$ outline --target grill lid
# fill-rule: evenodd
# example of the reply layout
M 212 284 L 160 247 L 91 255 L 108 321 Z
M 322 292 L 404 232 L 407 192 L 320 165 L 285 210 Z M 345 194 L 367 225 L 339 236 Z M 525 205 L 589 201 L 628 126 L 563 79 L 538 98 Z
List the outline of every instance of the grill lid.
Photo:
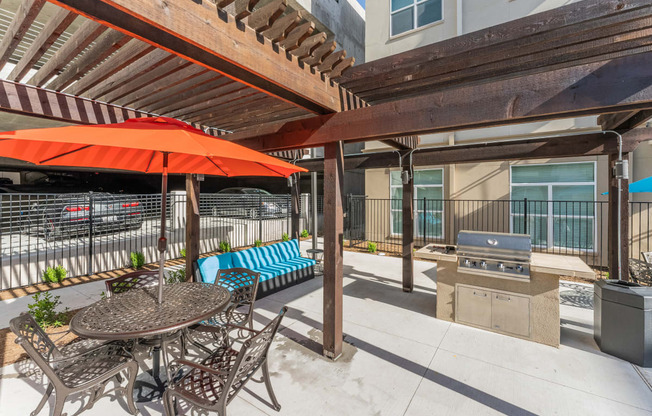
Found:
M 503 233 L 497 233 L 473 231 L 460 231 L 458 235 L 458 253 L 461 255 L 473 253 L 491 255 L 511 255 L 530 259 L 532 247 L 530 235 Z

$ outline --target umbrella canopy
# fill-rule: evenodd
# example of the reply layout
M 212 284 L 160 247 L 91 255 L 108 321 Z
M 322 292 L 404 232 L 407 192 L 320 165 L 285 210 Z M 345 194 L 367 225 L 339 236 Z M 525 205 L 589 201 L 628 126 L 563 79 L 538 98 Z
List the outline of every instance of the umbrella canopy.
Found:
M 152 173 L 163 173 L 163 154 L 168 153 L 168 173 L 191 173 L 224 176 L 269 176 L 286 177 L 294 173 L 306 170 L 264 154 L 222 139 L 211 136 L 181 121 L 164 117 L 130 119 L 122 123 L 112 124 L 19 130 L 0 133 L 0 156 L 28 161 L 40 165 L 116 169 Z
M 294 173 L 306 170 L 253 150 L 206 134 L 185 123 L 166 117 L 128 119 L 124 123 L 22 130 L 0 133 L 0 157 L 19 159 L 40 165 L 72 167 L 84 167 L 126 170 L 150 173 L 162 173 L 161 233 L 158 244 L 160 254 L 158 302 L 163 302 L 164 265 L 167 242 L 165 237 L 167 178 L 168 173 L 201 174 L 224 176 L 268 176 L 287 177 Z
M 652 176 L 647 178 L 643 179 L 629 184 L 629 193 L 644 193 L 648 192 L 652 193 Z M 608 195 L 608 191 L 601 194 L 604 195 Z
M 649 177 L 632 183 L 630 183 L 629 188 L 629 192 L 632 193 L 637 193 L 652 192 L 652 177 Z

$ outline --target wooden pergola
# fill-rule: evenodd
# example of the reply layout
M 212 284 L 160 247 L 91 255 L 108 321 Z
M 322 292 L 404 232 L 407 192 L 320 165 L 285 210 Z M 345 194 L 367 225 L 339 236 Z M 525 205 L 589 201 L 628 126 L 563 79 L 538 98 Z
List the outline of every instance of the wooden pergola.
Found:
M 0 110 L 80 123 L 115 122 L 130 116 L 157 114 L 175 117 L 257 150 L 273 152 L 324 146 L 324 159 L 300 162 L 324 173 L 324 354 L 335 359 L 342 352 L 343 250 L 343 185 L 345 169 L 397 166 L 409 170 L 408 159 L 391 152 L 343 157 L 342 143 L 380 139 L 398 149 L 404 157 L 417 147 L 418 135 L 599 114 L 603 133 L 597 133 L 413 151 L 413 164 L 444 164 L 497 160 L 608 154 L 613 166 L 618 152 L 616 129 L 622 135 L 625 158 L 641 141 L 652 140 L 652 129 L 638 128 L 652 116 L 652 4 L 647 0 L 586 0 L 351 68 L 354 61 L 296 11 L 287 9 L 285 1 L 227 0 L 49 0 L 60 7 L 19 57 L 15 52 L 46 0 L 25 0 L 0 44 L 0 63 L 17 62 L 8 80 L 0 83 Z M 403 291 L 413 290 L 412 181 L 403 187 Z M 609 266 L 617 270 L 617 250 L 621 250 L 622 269 L 627 277 L 628 244 L 617 239 L 616 182 L 612 179 L 610 195 Z M 188 202 L 188 263 L 198 256 L 198 184 L 192 176 L 187 177 Z M 627 236 L 628 192 L 622 192 L 623 236 Z M 76 27 L 62 43 L 61 36 L 71 24 Z M 29 69 L 37 71 L 25 81 Z

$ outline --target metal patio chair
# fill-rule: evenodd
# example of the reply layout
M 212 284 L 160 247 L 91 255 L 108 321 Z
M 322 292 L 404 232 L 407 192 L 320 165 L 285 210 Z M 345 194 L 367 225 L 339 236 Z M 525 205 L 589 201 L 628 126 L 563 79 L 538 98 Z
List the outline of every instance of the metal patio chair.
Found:
M 648 286 L 652 286 L 652 271 L 647 263 L 638 259 L 630 258 L 628 264 L 629 262 L 629 273 L 632 280 L 636 283 Z
M 153 271 L 141 271 L 131 272 L 119 277 L 105 281 L 107 292 L 106 292 L 109 297 L 124 293 L 132 290 L 158 286 L 159 282 L 159 273 L 157 269 Z M 168 367 L 168 361 L 166 353 L 169 349 L 170 344 L 180 339 L 182 355 L 186 353 L 185 339 L 183 336 L 183 331 L 179 330 L 172 333 L 160 336 L 143 338 L 133 340 L 132 349 L 138 345 L 142 345 L 148 348 L 150 356 L 152 348 L 156 347 L 160 347 L 163 352 L 164 367 Z
M 256 382 L 265 383 L 268 394 L 272 402 L 272 407 L 278 412 L 281 407 L 275 395 L 270 381 L 267 357 L 269 349 L 283 317 L 287 311 L 287 307 L 283 307 L 277 316 L 266 327 L 259 331 L 250 328 L 238 326 L 228 326 L 228 332 L 237 331 L 239 336 L 235 340 L 244 341 L 239 351 L 232 348 L 232 343 L 224 339 L 219 347 L 200 364 L 184 360 L 178 360 L 174 364 L 180 367 L 173 378 L 173 382 L 163 395 L 163 399 L 166 416 L 172 416 L 176 414 L 175 401 L 181 400 L 193 407 L 216 412 L 221 416 L 226 416 L 226 407 L 250 379 Z M 262 369 L 262 376 L 260 380 L 251 378 L 260 369 Z
M 130 413 L 134 415 L 138 413 L 133 400 L 133 390 L 138 368 L 133 356 L 117 344 L 103 344 L 91 349 L 82 348 L 76 343 L 59 349 L 30 314 L 24 313 L 10 321 L 10 328 L 17 337 L 15 342 L 21 345 L 28 355 L 42 371 L 49 381 L 44 396 L 30 415 L 34 416 L 41 411 L 53 391 L 55 392 L 55 405 L 51 414 L 55 416 L 61 415 L 65 401 L 70 395 L 80 392 L 86 392 L 90 394 L 89 402 L 80 409 L 76 414 L 89 409 L 101 398 L 115 391 L 125 395 Z M 114 379 L 121 384 L 123 370 L 126 374 L 127 384 L 105 392 L 107 384 Z
M 195 326 L 191 327 L 190 332 L 194 331 L 204 333 L 213 333 L 215 337 L 224 336 L 224 331 L 227 325 L 244 326 L 249 328 L 253 328 L 253 311 L 260 278 L 260 274 L 244 268 L 233 268 L 229 269 L 219 270 L 214 284 L 219 285 L 227 289 L 231 294 L 231 300 L 227 307 L 221 312 Z M 195 340 L 191 334 L 188 338 L 192 344 L 204 351 L 210 354 L 211 350 Z
M 652 252 L 641 252 L 641 254 L 648 265 L 648 267 L 652 266 Z
M 105 281 L 106 291 L 107 296 L 112 296 L 116 294 L 124 293 L 130 290 L 148 287 L 158 286 L 159 271 L 155 270 L 156 271 L 140 271 L 132 272 L 116 278 Z

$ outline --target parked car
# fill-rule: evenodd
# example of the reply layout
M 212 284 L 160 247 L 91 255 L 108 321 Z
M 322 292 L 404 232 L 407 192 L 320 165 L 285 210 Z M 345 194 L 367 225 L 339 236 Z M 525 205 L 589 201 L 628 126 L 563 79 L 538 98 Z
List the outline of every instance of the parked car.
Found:
M 114 232 L 140 228 L 143 221 L 142 209 L 140 201 L 128 195 L 114 195 L 107 193 L 79 194 L 45 195 L 35 202 L 31 203 L 27 209 L 20 212 L 20 221 L 22 233 L 41 236 L 47 239 L 70 237 L 89 234 L 92 222 L 93 232 Z
M 288 211 L 289 200 L 282 196 L 276 196 L 265 190 L 257 188 L 235 187 L 224 189 L 218 192 L 212 211 L 213 216 L 224 216 L 255 219 L 258 218 L 273 218 L 282 217 L 286 215 Z

